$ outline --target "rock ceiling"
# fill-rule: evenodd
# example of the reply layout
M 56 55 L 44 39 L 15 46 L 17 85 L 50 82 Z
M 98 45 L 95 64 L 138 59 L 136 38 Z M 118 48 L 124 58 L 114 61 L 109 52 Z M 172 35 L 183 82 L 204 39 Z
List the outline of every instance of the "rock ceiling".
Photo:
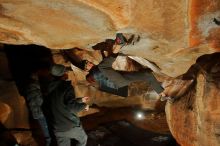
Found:
M 209 54 L 218 51 L 220 47 L 219 38 L 220 27 L 212 20 L 216 17 L 217 21 L 220 17 L 220 10 L 219 12 L 220 2 L 217 0 L 178 0 L 165 0 L 167 1 L 160 0 L 156 1 L 152 0 L 113 0 L 109 1 L 103 0 L 16 0 L 0 0 L 0 42 L 12 44 L 36 44 L 45 46 L 52 49 L 60 49 L 77 47 L 82 48 L 91 48 L 91 46 L 106 39 L 115 37 L 115 33 L 120 32 L 138 34 L 141 38 L 140 42 L 132 46 L 124 47 L 121 51 L 126 54 L 143 57 L 156 64 L 160 67 L 161 71 L 169 76 L 174 77 L 178 76 L 186 72 L 191 65 L 194 64 L 196 59 L 203 54 Z

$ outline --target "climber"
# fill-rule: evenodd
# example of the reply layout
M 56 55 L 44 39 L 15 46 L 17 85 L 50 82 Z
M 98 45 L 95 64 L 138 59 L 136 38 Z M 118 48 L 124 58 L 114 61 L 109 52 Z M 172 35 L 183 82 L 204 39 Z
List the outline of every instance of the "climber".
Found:
M 117 33 L 116 36 L 115 40 L 111 39 L 107 39 L 103 42 L 99 43 L 92 47 L 95 50 L 99 50 L 101 53 L 103 59 L 107 57 L 111 56 L 116 58 L 118 54 L 118 53 L 123 46 L 126 45 L 126 39 L 121 33 Z M 66 60 L 71 62 L 71 64 L 83 70 L 85 62 L 84 62 L 77 56 L 78 55 L 72 52 L 74 51 L 70 50 L 62 50 L 61 52 L 64 57 Z M 77 48 L 73 48 L 80 51 L 82 49 Z
M 117 33 L 116 36 L 115 40 L 107 40 L 104 42 L 96 44 L 98 45 L 93 46 L 93 49 L 97 50 L 101 50 L 103 56 L 103 60 L 100 64 L 96 66 L 91 62 L 87 60 L 83 60 L 79 66 L 79 63 L 75 64 L 74 63 L 72 64 L 90 73 L 86 76 L 87 80 L 87 81 L 91 82 L 98 81 L 100 90 L 108 92 L 114 94 L 126 97 L 128 96 L 128 85 L 133 82 L 138 81 L 147 81 L 150 86 L 158 93 L 162 93 L 163 89 L 158 82 L 151 72 L 151 71 L 147 70 L 138 72 L 126 72 L 122 73 L 114 70 L 113 68 L 112 70 L 112 64 L 115 60 L 119 52 L 122 47 L 128 44 L 134 44 L 134 42 L 138 42 L 140 40 L 140 36 L 135 37 L 133 34 L 129 39 L 126 39 L 124 35 L 121 33 Z
M 86 77 L 87 81 L 91 83 L 98 82 L 100 90 L 112 93 L 118 95 L 126 97 L 128 96 L 128 87 L 130 83 L 137 81 L 146 81 L 158 94 L 162 92 L 164 90 L 160 84 L 157 80 L 153 75 L 150 70 L 145 70 L 137 72 L 121 72 L 117 71 L 112 68 L 112 63 L 114 62 L 115 58 L 111 57 L 106 57 L 100 64 L 96 66 L 92 63 L 88 61 L 85 61 L 84 70 L 89 71 L 89 73 Z
M 78 116 L 77 117 L 77 113 L 83 110 L 89 111 L 89 106 L 85 103 L 89 101 L 89 97 L 77 98 L 75 96 L 74 90 L 72 85 L 70 81 L 66 81 L 67 77 L 68 77 L 65 72 L 65 67 L 62 65 L 56 64 L 52 66 L 51 70 L 51 74 L 53 78 L 50 83 L 48 89 L 48 94 L 44 102 L 44 109 L 47 120 L 53 131 L 57 141 L 58 146 L 70 146 L 71 144 L 71 139 L 74 139 L 78 141 L 78 146 L 85 146 L 87 141 L 87 136 L 80 122 L 80 120 Z

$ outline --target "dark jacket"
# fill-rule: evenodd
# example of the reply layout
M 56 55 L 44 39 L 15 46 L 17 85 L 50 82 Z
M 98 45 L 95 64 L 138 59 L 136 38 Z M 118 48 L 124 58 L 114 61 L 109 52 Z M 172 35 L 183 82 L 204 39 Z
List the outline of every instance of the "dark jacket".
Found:
M 35 119 L 43 118 L 44 116 L 42 109 L 43 99 L 40 86 L 38 80 L 33 79 L 32 78 L 27 86 L 26 85 L 25 95 L 28 105 L 29 108 L 32 114 L 32 117 Z
M 75 93 L 70 81 L 67 81 L 59 80 L 57 81 L 53 81 L 49 84 L 48 93 L 48 94 L 44 102 L 44 110 L 49 123 L 52 129 L 56 131 L 66 131 L 74 127 L 80 126 L 80 120 L 78 116 L 77 115 L 78 112 L 82 110 L 86 107 L 86 104 L 81 102 L 75 98 Z
M 109 58 L 105 58 L 98 66 L 94 66 L 90 71 L 89 75 L 91 75 L 95 80 L 95 81 L 99 83 L 99 88 L 102 92 L 103 91 L 117 95 L 127 97 L 128 95 L 128 86 L 129 82 L 125 79 L 124 78 L 119 72 L 115 71 L 112 67 L 112 63 L 114 62 L 115 58 L 111 57 L 107 57 Z
M 112 65 L 116 58 L 112 57 L 107 57 L 109 58 L 105 58 L 100 64 L 96 66 L 91 69 L 90 73 L 93 77 L 95 80 L 99 82 L 100 86 L 106 86 L 110 88 L 117 89 L 127 86 L 129 83 L 129 81 L 123 77 L 123 75 L 117 71 L 112 68 Z

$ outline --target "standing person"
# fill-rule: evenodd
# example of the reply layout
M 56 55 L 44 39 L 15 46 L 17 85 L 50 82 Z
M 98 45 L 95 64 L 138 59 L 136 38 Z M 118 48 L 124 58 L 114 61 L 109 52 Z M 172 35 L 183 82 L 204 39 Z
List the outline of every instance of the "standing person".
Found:
M 50 136 L 46 119 L 43 113 L 42 107 L 43 101 L 42 93 L 41 91 L 40 84 L 38 79 L 38 75 L 37 74 L 33 74 L 30 79 L 25 91 L 25 95 L 28 105 L 30 111 L 34 120 L 35 118 L 36 120 L 40 126 L 43 132 L 43 135 L 45 139 L 45 144 L 46 146 L 50 146 L 51 141 L 51 137 Z
M 74 139 L 78 141 L 77 146 L 85 146 L 87 141 L 87 136 L 80 122 L 80 120 L 78 116 L 77 117 L 77 113 L 83 110 L 89 110 L 89 106 L 85 103 L 90 99 L 87 97 L 79 98 L 75 98 L 75 95 L 73 86 L 72 86 L 70 81 L 66 81 L 67 77 L 65 73 L 65 67 L 62 65 L 56 64 L 52 66 L 51 71 L 52 78 L 53 78 L 49 85 L 48 90 L 48 94 L 45 100 L 44 105 L 45 113 L 56 138 L 58 146 L 70 146 L 71 144 L 71 139 Z

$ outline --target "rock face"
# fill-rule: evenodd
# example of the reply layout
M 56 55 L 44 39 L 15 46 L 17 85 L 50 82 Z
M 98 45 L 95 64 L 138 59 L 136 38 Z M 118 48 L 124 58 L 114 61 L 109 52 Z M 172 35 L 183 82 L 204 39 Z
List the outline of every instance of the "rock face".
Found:
M 194 87 L 189 93 L 172 104 L 167 103 L 166 108 L 166 112 L 168 124 L 171 131 L 173 135 L 181 146 L 215 146 L 220 145 L 219 131 L 220 127 L 220 122 L 219 124 L 220 119 L 219 98 L 220 98 L 219 91 L 219 80 L 220 66 L 218 61 L 220 56 L 220 54 L 215 54 L 213 55 L 209 55 L 201 57 L 197 62 L 198 63 L 191 68 L 196 75 L 197 82 Z
M 148 60 L 149 64 L 153 65 L 153 71 L 157 73 L 161 73 L 162 79 L 168 76 L 174 78 L 184 75 L 195 80 L 194 87 L 184 96 L 172 104 L 167 102 L 166 111 L 169 127 L 173 135 L 181 146 L 217 146 L 220 142 L 219 137 L 220 133 L 219 100 L 219 59 L 220 43 L 220 1 L 218 0 L 156 0 L 112 0 L 111 1 L 104 0 L 21 0 L 17 1 L 11 0 L 0 0 L 0 42 L 10 44 L 35 44 L 44 46 L 53 49 L 60 49 L 81 48 L 86 51 L 79 51 L 78 54 L 82 58 L 88 58 L 97 63 L 101 60 L 100 53 L 93 51 L 91 47 L 107 39 L 114 39 L 116 33 L 120 32 L 126 35 L 133 34 L 140 37 L 139 41 L 122 47 L 121 52 L 126 55 L 141 57 Z M 0 80 L 0 92 L 0 100 L 3 102 L 0 110 L 9 118 L 1 117 L 1 121 L 13 126 L 25 124 L 27 127 L 26 122 L 16 123 L 13 114 L 20 115 L 27 110 L 18 108 L 25 103 L 20 97 L 15 86 L 14 82 Z M 111 96 L 104 93 L 94 92 L 86 86 L 83 94 L 96 94 L 99 98 L 95 98 L 95 104 L 108 107 L 120 107 L 122 102 L 126 106 L 140 105 L 150 107 L 156 103 L 154 102 L 150 106 L 143 104 L 142 97 L 138 96 L 138 100 L 130 99 L 125 101 L 119 97 L 114 96 L 110 102 L 107 98 L 100 98 Z M 9 71 L 5 62 L 4 55 L 0 54 L 0 79 L 10 79 Z M 119 70 L 126 67 L 129 71 L 138 70 L 137 65 L 125 64 L 120 63 L 121 60 L 126 60 L 129 58 L 119 58 L 114 67 Z M 72 74 L 72 79 L 76 77 L 81 79 L 85 76 L 80 69 L 74 74 Z M 8 101 L 8 97 L 14 97 L 17 102 Z M 206 54 L 217 53 L 207 57 Z M 140 58 L 136 62 L 143 62 Z M 92 53 L 97 53 L 94 57 Z M 59 63 L 59 59 L 54 61 Z M 77 82 L 73 80 L 73 85 Z M 84 52 L 89 51 L 88 55 Z M 64 59 L 61 63 L 65 63 Z
M 81 48 L 90 48 L 91 46 L 109 38 L 114 38 L 116 32 L 131 33 L 136 34 L 140 36 L 140 42 L 134 45 L 122 48 L 122 52 L 126 54 L 135 55 L 145 58 L 152 62 L 156 63 L 160 67 L 162 72 L 170 76 L 175 77 L 180 75 L 187 71 L 190 66 L 195 63 L 196 58 L 204 54 L 212 53 L 219 50 L 219 35 L 220 27 L 214 22 L 214 18 L 219 19 L 220 15 L 218 0 L 202 0 L 202 2 L 198 0 L 182 0 L 178 1 L 172 0 L 163 1 L 145 0 L 114 0 L 110 2 L 103 0 L 83 0 L 71 1 L 57 0 L 53 1 L 47 0 L 24 0 L 17 2 L 10 0 L 0 0 L 0 42 L 14 44 L 37 44 L 56 49 L 80 47 Z M 208 44 L 204 46 L 199 46 L 202 44 Z
M 5 124 L 3 125 L 9 128 L 18 128 L 16 127 L 23 128 L 27 128 L 29 127 L 28 120 L 27 111 L 25 101 L 23 97 L 19 94 L 18 90 L 14 81 L 12 81 L 11 73 L 9 69 L 8 62 L 8 60 L 4 51 L 0 51 L 0 58 L 1 56 L 0 62 L 1 60 L 0 67 L 0 90 L 0 94 L 1 114 L 6 115 L 4 116 L 0 116 L 1 117 L 0 121 Z
M 16 141 L 14 142 L 19 142 L 19 144 L 25 144 L 25 142 L 34 144 L 34 141 L 32 135 L 30 131 L 24 131 L 26 132 L 9 130 L 4 131 L 5 128 L 12 129 L 17 128 L 17 129 L 21 128 L 28 129 L 30 128 L 29 119 L 26 103 L 24 97 L 22 97 L 19 93 L 16 85 L 14 81 L 12 81 L 11 73 L 9 69 L 8 62 L 8 60 L 5 53 L 1 49 L 0 54 L 0 62 L 1 60 L 0 67 L 0 118 L 0 122 L 1 132 L 0 136 L 1 138 L 0 145 L 5 145 L 1 142 L 7 141 L 11 142 Z M 26 138 L 19 138 L 20 135 L 20 137 L 24 136 Z M 11 135 L 11 138 L 8 136 Z
M 7 120 L 10 119 L 9 117 L 11 113 L 11 109 L 7 104 L 0 102 L 0 106 L 1 104 L 0 109 L 1 112 L 0 117 L 0 122 L 2 123 L 6 123 Z

